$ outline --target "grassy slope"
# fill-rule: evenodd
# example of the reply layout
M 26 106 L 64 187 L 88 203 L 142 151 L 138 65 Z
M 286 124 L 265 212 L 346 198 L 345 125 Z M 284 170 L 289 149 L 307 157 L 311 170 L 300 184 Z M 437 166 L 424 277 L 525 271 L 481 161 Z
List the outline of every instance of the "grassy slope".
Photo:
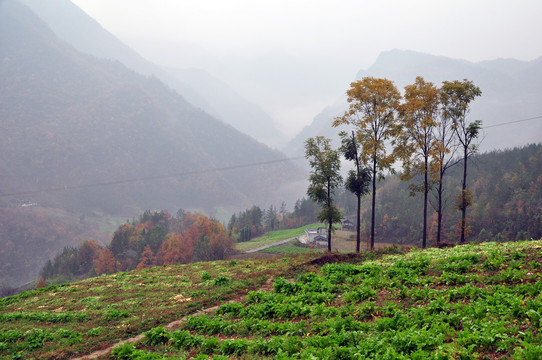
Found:
M 305 234 L 305 229 L 311 228 L 315 228 L 324 226 L 324 224 L 311 224 L 299 228 L 273 231 L 266 233 L 260 237 L 251 240 L 247 242 L 237 243 L 236 245 L 236 249 L 243 252 L 255 249 L 263 246 L 270 245 L 277 242 L 290 238 L 297 237 Z
M 241 260 L 162 267 L 101 277 L 63 286 L 53 287 L 0 300 L 0 357 L 64 358 L 102 348 L 119 340 L 149 330 L 137 348 L 130 344 L 115 349 L 116 357 L 135 358 L 143 354 L 147 358 L 162 358 L 165 354 L 183 359 L 204 353 L 215 358 L 304 358 L 452 359 L 489 358 L 539 359 L 542 355 L 542 241 L 466 245 L 448 249 L 415 250 L 403 255 L 398 248 L 355 255 L 320 255 L 312 254 L 269 260 Z M 159 326 L 228 299 L 234 299 L 233 303 L 221 306 L 213 313 L 189 318 L 178 330 L 170 331 Z M 274 291 L 250 291 L 247 298 L 239 297 L 251 290 L 257 290 L 269 277 L 274 277 Z

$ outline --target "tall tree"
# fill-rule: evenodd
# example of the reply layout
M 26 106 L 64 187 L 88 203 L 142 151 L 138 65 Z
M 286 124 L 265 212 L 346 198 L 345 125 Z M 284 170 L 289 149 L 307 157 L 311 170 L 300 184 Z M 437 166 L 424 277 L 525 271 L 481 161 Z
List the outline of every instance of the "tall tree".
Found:
M 103 274 L 109 274 L 113 273 L 117 270 L 116 261 L 114 254 L 109 248 L 106 247 L 99 250 L 98 257 L 94 261 L 95 267 L 95 271 L 98 275 Z
M 423 191 L 423 222 L 422 247 L 426 249 L 427 241 L 427 219 L 428 197 L 432 175 L 430 162 L 437 149 L 437 143 L 435 137 L 440 100 L 439 95 L 439 90 L 432 82 L 427 82 L 421 77 L 417 77 L 414 84 L 405 87 L 404 102 L 399 109 L 402 128 L 400 139 L 400 154 L 403 164 L 402 180 L 410 180 L 416 176 L 423 176 L 423 186 L 410 184 L 411 194 Z
M 444 178 L 448 169 L 458 163 L 458 161 L 455 156 L 459 144 L 454 129 L 454 123 L 441 104 L 446 104 L 449 96 L 446 92 L 446 87 L 442 87 L 440 93 L 441 110 L 435 131 L 435 140 L 436 142 L 431 164 L 433 169 L 432 174 L 436 183 L 436 204 L 432 203 L 433 207 L 437 214 L 437 222 L 436 241 L 437 247 L 441 242 L 443 225 L 444 189 Z
M 271 204 L 269 208 L 265 213 L 264 217 L 265 225 L 268 231 L 273 231 L 277 225 L 277 212 L 276 208 L 272 205 Z
M 345 187 L 351 192 L 355 194 L 357 198 L 356 227 L 356 252 L 360 253 L 361 247 L 361 198 L 369 192 L 369 185 L 371 182 L 371 174 L 370 170 L 362 164 L 359 155 L 359 146 L 354 131 L 352 131 L 351 136 L 345 132 L 341 132 L 340 135 L 342 139 L 342 145 L 340 149 L 347 160 L 354 161 L 355 165 L 355 170 L 350 170 L 345 181 Z
M 306 194 L 314 201 L 321 205 L 321 209 L 318 215 L 318 219 L 328 224 L 328 251 L 331 251 L 331 235 L 333 228 L 333 224 L 341 221 L 342 215 L 334 203 L 333 196 L 335 189 L 341 184 L 342 180 L 340 173 L 340 157 L 338 151 L 331 149 L 330 140 L 321 136 L 307 139 L 305 143 L 306 155 L 312 169 L 309 180 L 310 183 Z
M 372 173 L 371 240 L 370 248 L 374 249 L 376 194 L 376 182 L 383 177 L 383 171 L 391 168 L 395 160 L 395 153 L 388 150 L 389 141 L 395 138 L 399 131 L 399 127 L 395 120 L 395 114 L 400 102 L 401 95 L 391 80 L 370 77 L 366 77 L 361 80 L 351 83 L 351 88 L 346 92 L 348 97 L 349 109 L 343 116 L 336 118 L 333 124 L 334 127 L 344 124 L 354 125 L 357 139 L 361 146 L 360 156 L 362 163 L 370 165 Z
M 466 219 L 466 211 L 473 197 L 467 189 L 467 172 L 468 158 L 477 152 L 477 145 L 473 142 L 478 136 L 482 124 L 480 120 L 470 121 L 466 118 L 470 111 L 470 104 L 474 99 L 482 94 L 480 88 L 474 85 L 472 81 L 465 79 L 463 81 L 443 82 L 442 91 L 442 99 L 444 115 L 453 121 L 453 129 L 456 135 L 463 153 L 463 168 L 462 191 L 458 199 L 458 208 L 462 211 L 460 244 L 465 242 Z
M 138 270 L 152 267 L 156 265 L 156 258 L 154 254 L 154 253 L 149 245 L 147 245 L 141 255 L 140 261 L 136 268 Z

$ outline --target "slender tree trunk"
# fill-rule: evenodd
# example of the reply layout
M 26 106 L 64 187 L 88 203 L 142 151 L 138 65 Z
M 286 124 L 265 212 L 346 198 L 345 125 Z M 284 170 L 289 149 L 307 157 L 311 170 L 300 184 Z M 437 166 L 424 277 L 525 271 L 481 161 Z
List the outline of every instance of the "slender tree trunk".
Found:
M 331 252 L 331 235 L 332 225 L 332 221 L 331 217 L 329 218 L 328 219 L 328 252 Z M 330 190 L 331 185 L 329 180 L 328 179 L 327 195 L 328 195 L 327 199 L 328 205 L 328 209 L 332 208 L 331 207 L 331 188 Z
M 360 251 L 361 238 L 360 233 L 360 223 L 361 203 L 361 195 L 357 195 L 357 224 L 356 229 L 357 233 L 356 242 L 356 252 L 359 253 Z
M 375 227 L 375 215 L 376 193 L 376 157 L 373 157 L 373 168 L 372 173 L 373 171 L 372 184 L 372 205 L 371 226 L 371 230 L 370 249 L 372 250 L 374 249 Z
M 360 250 L 361 244 L 360 228 L 361 200 L 361 194 L 357 193 L 357 214 L 356 237 L 356 252 L 360 254 L 361 248 Z M 360 164 L 359 160 L 354 130 L 353 132 L 352 130 L 352 141 L 355 146 L 356 151 L 355 152 L 355 158 L 356 168 L 358 179 L 360 175 Z
M 464 167 L 462 187 L 462 195 L 461 193 L 462 199 L 461 198 L 462 203 L 462 207 L 461 234 L 460 242 L 462 245 L 465 241 L 466 216 L 466 211 L 467 209 L 465 196 L 466 196 L 467 174 L 467 166 L 468 152 L 467 154 L 468 149 L 467 146 L 464 146 Z
M 426 245 L 427 239 L 427 214 L 428 192 L 428 158 L 429 157 L 425 156 L 425 161 L 424 182 L 424 194 L 423 227 L 422 246 L 425 250 L 427 243 Z
M 438 198 L 437 219 L 437 235 L 436 240 L 437 246 L 440 245 L 441 240 L 442 222 L 442 202 L 443 182 L 443 178 L 442 180 L 443 175 L 441 171 L 439 182 L 438 193 Z

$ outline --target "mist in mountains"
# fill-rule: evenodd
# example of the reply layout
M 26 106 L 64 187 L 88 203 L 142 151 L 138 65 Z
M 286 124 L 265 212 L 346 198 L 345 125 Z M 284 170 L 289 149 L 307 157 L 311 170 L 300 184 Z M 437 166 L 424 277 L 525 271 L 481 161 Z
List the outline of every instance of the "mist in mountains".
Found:
M 100 188 L 86 188 L 62 193 L 34 195 L 36 202 L 53 206 L 69 206 L 75 209 L 98 206 L 100 210 L 111 213 L 150 208 L 167 208 L 173 211 L 180 207 L 211 209 L 218 206 L 246 206 L 254 201 L 267 202 L 266 197 L 283 184 L 302 177 L 296 166 L 286 162 L 243 170 L 212 172 L 206 171 L 274 160 L 285 160 L 284 156 L 195 107 L 155 77 L 146 77 L 129 70 L 120 63 L 84 55 L 58 39 L 38 18 L 16 1 L 3 0 L 1 13 L 0 56 L 3 60 L 0 69 L 1 93 L 0 98 L 2 122 L 1 143 L 3 176 L 1 186 L 4 193 L 8 193 L 116 182 L 121 184 Z M 193 174 L 189 177 L 178 176 L 142 182 L 121 183 L 127 179 L 145 179 L 169 174 Z
M 542 123 L 541 119 L 511 124 L 506 123 L 542 116 L 542 85 L 542 57 L 531 61 L 521 61 L 513 59 L 500 59 L 475 63 L 463 60 L 396 49 L 382 53 L 370 68 L 358 71 L 353 81 L 367 76 L 389 78 L 401 90 L 407 85 L 414 83 L 416 77 L 421 76 L 437 85 L 441 85 L 442 81 L 448 81 L 469 79 L 482 90 L 482 95 L 472 102 L 469 118 L 473 120 L 483 120 L 483 129 L 480 138 L 480 150 L 485 151 L 510 148 L 540 141 L 542 134 Z M 336 103 L 327 107 L 286 146 L 285 150 L 289 155 L 303 154 L 303 140 L 309 137 L 324 134 L 335 139 L 335 143 L 339 145 L 338 130 L 331 127 L 334 117 L 342 115 L 348 107 L 345 93 Z M 350 87 L 346 84 L 345 91 Z
M 171 68 L 165 69 L 145 59 L 135 51 L 123 43 L 80 9 L 68 0 L 20 0 L 48 24 L 58 37 L 67 42 L 79 51 L 100 58 L 120 61 L 130 69 L 142 74 L 155 76 L 167 85 L 176 91 L 192 104 L 216 118 L 224 121 L 233 126 L 238 130 L 272 147 L 278 148 L 284 145 L 287 138 L 277 129 L 270 116 L 263 111 L 261 107 L 245 99 L 220 80 L 212 76 L 204 70 L 193 68 L 185 69 Z

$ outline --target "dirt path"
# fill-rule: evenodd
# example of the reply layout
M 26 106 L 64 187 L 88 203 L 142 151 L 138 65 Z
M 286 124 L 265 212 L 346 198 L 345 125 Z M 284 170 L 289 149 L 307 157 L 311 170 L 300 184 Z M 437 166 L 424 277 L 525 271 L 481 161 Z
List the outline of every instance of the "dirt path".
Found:
M 139 334 L 139 335 L 120 341 L 104 349 L 96 351 L 90 354 L 79 357 L 73 358 L 70 360 L 85 360 L 98 359 L 99 357 L 108 355 L 112 350 L 114 348 L 120 345 L 127 343 L 134 343 L 138 342 L 142 340 L 144 336 L 143 334 Z M 178 320 L 176 320 L 163 326 L 170 330 L 174 330 L 180 328 L 189 316 L 198 316 L 202 315 L 209 314 L 216 311 L 221 305 L 217 305 L 199 311 L 193 314 L 188 315 Z M 266 281 L 266 283 L 259 289 L 265 291 L 271 291 L 273 288 L 272 283 L 274 278 L 271 278 Z M 241 296 L 228 301 L 227 303 L 244 301 L 247 296 Z

